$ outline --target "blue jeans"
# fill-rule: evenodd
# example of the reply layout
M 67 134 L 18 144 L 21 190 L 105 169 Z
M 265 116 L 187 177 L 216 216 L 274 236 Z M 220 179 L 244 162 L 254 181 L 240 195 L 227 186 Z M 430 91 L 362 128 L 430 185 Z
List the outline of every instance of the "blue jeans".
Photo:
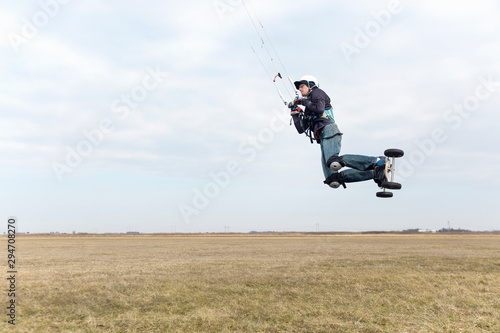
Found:
M 373 179 L 375 178 L 375 174 L 374 167 L 378 157 L 348 154 L 347 154 L 342 156 L 345 166 L 351 168 L 340 172 L 343 179 L 346 183 L 363 181 Z M 321 131 L 320 138 L 322 166 L 325 179 L 337 172 L 330 169 L 326 162 L 333 156 L 339 156 L 340 153 L 342 136 L 336 124 L 332 123 L 324 127 Z

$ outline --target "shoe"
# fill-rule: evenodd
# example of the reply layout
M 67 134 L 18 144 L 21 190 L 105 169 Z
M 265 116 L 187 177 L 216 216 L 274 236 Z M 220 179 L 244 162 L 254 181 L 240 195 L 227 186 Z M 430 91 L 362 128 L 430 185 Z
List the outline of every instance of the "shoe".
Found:
M 376 167 L 377 166 L 385 166 L 385 165 L 387 161 L 387 157 L 383 156 L 379 156 L 377 161 L 376 162 L 374 166 Z
M 375 173 L 374 180 L 377 184 L 380 187 L 382 183 L 387 181 L 385 172 L 386 168 L 387 159 L 385 157 L 381 157 L 376 163 L 374 169 Z

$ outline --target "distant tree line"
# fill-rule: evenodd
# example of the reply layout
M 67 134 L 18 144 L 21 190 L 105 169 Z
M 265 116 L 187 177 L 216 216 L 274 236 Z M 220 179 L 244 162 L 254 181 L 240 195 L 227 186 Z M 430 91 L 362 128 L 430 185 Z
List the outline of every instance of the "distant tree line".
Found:
M 441 229 L 436 231 L 436 232 L 443 233 L 457 233 L 461 232 L 464 233 L 473 231 L 464 229 L 457 228 L 459 229 L 449 228 L 443 228 Z M 402 231 L 405 233 L 416 233 L 421 232 L 422 229 L 417 228 L 415 229 L 408 229 Z
M 448 228 L 443 228 L 437 231 L 440 232 L 473 232 L 470 230 L 462 229 L 458 228 L 460 229 Z

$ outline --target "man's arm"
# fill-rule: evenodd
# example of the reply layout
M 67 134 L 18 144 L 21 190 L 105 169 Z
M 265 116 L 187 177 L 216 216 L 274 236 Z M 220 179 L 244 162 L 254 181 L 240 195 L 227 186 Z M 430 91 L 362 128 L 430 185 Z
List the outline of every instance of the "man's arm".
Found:
M 302 102 L 303 105 L 306 106 L 306 111 L 310 113 L 314 113 L 317 116 L 322 116 L 325 109 L 326 100 L 326 96 L 324 96 L 322 91 L 317 91 L 312 97 L 311 99 L 303 99 Z

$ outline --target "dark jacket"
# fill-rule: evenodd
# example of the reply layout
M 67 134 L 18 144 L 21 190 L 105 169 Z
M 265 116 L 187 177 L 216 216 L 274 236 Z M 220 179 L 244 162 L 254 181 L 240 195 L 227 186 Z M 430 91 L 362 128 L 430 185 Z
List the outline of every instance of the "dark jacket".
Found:
M 327 125 L 332 123 L 331 119 L 322 117 L 325 110 L 328 110 L 332 108 L 331 102 L 329 96 L 322 90 L 316 87 L 311 90 L 311 91 L 306 98 L 302 99 L 302 103 L 306 108 L 304 113 L 299 115 L 293 115 L 292 117 L 296 128 L 299 134 L 306 132 L 312 141 L 313 137 L 319 144 L 320 131 Z

